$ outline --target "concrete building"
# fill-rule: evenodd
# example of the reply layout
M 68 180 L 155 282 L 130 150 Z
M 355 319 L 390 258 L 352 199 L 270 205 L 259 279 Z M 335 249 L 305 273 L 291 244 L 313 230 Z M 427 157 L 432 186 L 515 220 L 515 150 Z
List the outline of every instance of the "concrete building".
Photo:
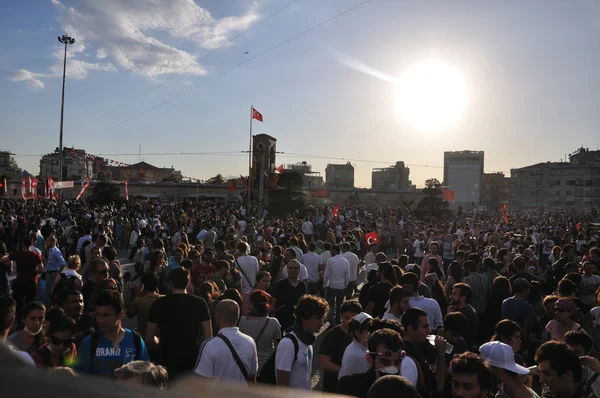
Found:
M 95 178 L 96 161 L 82 149 L 76 149 L 64 148 L 63 161 L 63 180 L 82 180 Z M 51 177 L 58 181 L 59 171 L 59 150 L 57 147 L 54 152 L 43 156 L 40 160 L 40 176 L 42 180 Z
M 301 174 L 303 178 L 303 187 L 306 188 L 318 187 L 323 186 L 323 178 L 320 174 L 320 172 L 312 172 L 312 166 L 303 161 L 298 163 L 293 164 L 289 164 L 284 168 L 284 172 L 287 171 L 292 171 L 297 172 Z
M 350 187 L 354 187 L 354 167 L 349 161 L 345 164 L 328 164 L 325 171 L 326 175 L 326 186 L 341 187 L 347 188 Z
M 484 151 L 466 151 L 444 152 L 444 180 L 443 185 L 448 189 L 454 191 L 454 206 L 461 205 L 465 207 L 477 206 L 481 204 L 484 170 Z
M 13 175 L 19 172 L 20 170 L 16 162 L 12 153 L 8 151 L 0 151 L 0 175 L 5 173 Z
M 539 212 L 565 212 L 577 214 L 589 214 L 595 206 L 600 208 L 600 151 L 592 151 L 582 148 L 569 156 L 569 162 L 553 162 L 541 163 L 517 169 L 511 169 L 511 195 L 510 206 L 515 210 L 529 210 Z
M 377 168 L 372 170 L 372 189 L 377 190 L 406 190 L 410 188 L 412 183 L 409 179 L 410 169 L 406 167 L 403 161 L 397 161 L 395 165 L 385 168 Z
M 510 178 L 505 176 L 503 172 L 498 172 L 496 173 L 484 173 L 482 193 L 482 203 L 488 211 L 492 211 L 499 210 L 504 203 L 509 204 L 510 200 Z
M 176 170 L 172 167 L 166 167 L 160 168 L 143 161 L 138 163 L 122 167 L 108 166 L 101 167 L 101 174 L 103 174 L 103 178 L 108 180 L 123 181 L 127 180 L 132 181 L 151 182 L 155 183 L 162 182 L 181 182 L 182 178 L 181 171 Z

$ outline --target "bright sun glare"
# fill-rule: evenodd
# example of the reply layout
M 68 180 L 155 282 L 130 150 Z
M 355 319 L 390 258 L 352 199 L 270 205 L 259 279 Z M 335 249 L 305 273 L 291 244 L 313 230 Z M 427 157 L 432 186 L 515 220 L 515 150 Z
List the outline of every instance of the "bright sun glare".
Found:
M 464 79 L 458 70 L 448 64 L 432 61 L 415 64 L 403 71 L 396 84 L 396 93 L 398 105 L 398 109 L 403 120 L 419 129 L 433 131 L 444 128 L 454 123 L 461 117 L 466 105 L 466 92 Z

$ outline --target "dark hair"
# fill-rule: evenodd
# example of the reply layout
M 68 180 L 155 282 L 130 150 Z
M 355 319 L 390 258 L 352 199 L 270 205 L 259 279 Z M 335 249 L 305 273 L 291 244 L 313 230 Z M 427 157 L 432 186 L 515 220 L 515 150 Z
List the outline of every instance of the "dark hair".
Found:
M 473 272 L 477 270 L 477 264 L 475 261 L 471 260 L 468 260 L 463 264 L 465 269 L 470 270 L 468 271 Z
M 582 368 L 580 359 L 575 352 L 575 351 L 568 347 L 568 345 L 563 342 L 553 341 L 548 341 L 539 347 L 535 356 L 535 359 L 538 364 L 543 361 L 547 361 L 550 364 L 551 368 L 555 370 L 560 377 L 568 371 L 572 372 L 574 379 L 576 383 L 580 382 L 582 378 Z
M 311 252 L 316 250 L 316 246 L 315 242 L 310 242 L 308 245 L 309 251 L 311 251 Z
M 403 297 L 408 297 L 412 296 L 412 294 L 408 289 L 404 288 L 401 286 L 394 286 L 390 291 L 389 296 L 390 306 L 397 302 L 400 302 Z
M 340 308 L 340 312 L 341 314 L 348 313 L 348 312 L 358 314 L 362 312 L 362 307 L 359 303 L 358 300 L 346 300 L 341 304 Z
M 563 340 L 567 345 L 572 346 L 580 345 L 583 347 L 585 354 L 589 353 L 592 349 L 593 341 L 591 337 L 583 330 L 572 330 L 564 334 Z
M 372 284 L 375 284 L 377 281 L 377 269 L 372 269 L 368 272 L 367 277 L 367 281 Z
M 466 257 L 466 252 L 462 250 L 461 249 L 460 251 L 460 246 L 464 246 L 462 245 L 459 246 L 459 250 L 457 251 L 455 256 L 456 258 L 461 257 Z
M 229 262 L 228 262 L 224 260 L 220 260 L 215 263 L 215 269 L 217 272 L 225 268 L 227 268 L 229 271 L 230 266 Z
M 408 330 L 409 325 L 413 330 L 417 330 L 420 322 L 420 317 L 427 317 L 427 313 L 421 309 L 416 307 L 411 307 L 405 311 L 402 317 L 401 323 L 405 330 Z
M 404 343 L 400 334 L 396 331 L 387 328 L 385 329 L 381 329 L 376 331 L 369 336 L 368 343 L 368 349 L 370 353 L 376 353 L 379 345 L 384 345 L 389 351 L 396 352 L 404 349 Z M 373 357 L 377 354 L 369 354 Z
M 181 268 L 185 268 L 183 269 L 189 270 L 193 268 L 193 261 L 190 259 L 183 259 L 181 263 Z M 172 271 L 171 272 L 172 274 Z
M 187 269 L 183 268 L 176 268 L 170 272 L 168 277 L 170 282 L 174 288 L 179 289 L 186 289 L 189 284 L 190 280 L 190 273 Z
M 116 249 L 114 247 L 110 246 L 105 246 L 102 251 L 102 256 L 106 258 L 106 259 L 110 261 L 114 261 L 116 259 L 117 253 Z
M 152 292 L 158 289 L 159 281 L 159 275 L 155 272 L 146 272 L 142 275 L 141 280 L 141 282 L 144 287 L 145 291 Z
M 46 308 L 44 304 L 38 301 L 34 301 L 24 304 L 22 311 L 22 319 L 26 318 L 30 312 L 37 310 L 41 310 L 45 312 Z
M 366 330 L 370 330 L 370 326 L 374 319 L 367 319 L 365 320 L 361 323 L 354 319 L 352 320 L 351 320 L 348 326 L 348 333 L 354 338 L 361 333 Z
M 379 330 L 385 329 L 389 329 L 398 332 L 403 339 L 404 337 L 404 329 L 401 323 L 397 321 L 389 319 L 383 319 L 375 318 L 371 320 L 369 327 L 369 333 L 373 333 Z
M 404 287 L 408 287 L 413 293 L 417 291 L 418 291 L 419 285 L 419 278 L 416 274 L 409 272 L 403 275 L 400 279 L 399 284 L 400 285 Z
M 125 307 L 122 295 L 118 291 L 110 290 L 103 290 L 98 293 L 95 302 L 95 307 L 104 306 L 111 306 L 114 310 L 115 314 L 118 314 L 123 311 Z
M 340 246 L 336 244 L 335 244 L 333 245 L 332 245 L 330 250 L 331 252 L 335 252 L 337 254 L 341 253 Z
M 219 301 L 225 299 L 230 299 L 234 301 L 238 304 L 239 308 L 242 308 L 242 297 L 237 289 L 233 288 L 228 288 L 222 294 L 219 298 Z
M 212 302 L 215 295 L 214 288 L 212 284 L 207 281 L 208 282 L 203 282 L 198 288 L 198 295 L 202 298 L 209 304 Z
M 511 296 L 511 284 L 508 278 L 502 276 L 498 276 L 493 279 L 491 293 L 491 297 L 500 302 L 507 298 Z
M 314 316 L 324 316 L 328 311 L 329 307 L 327 301 L 321 297 L 305 294 L 299 299 L 295 309 L 295 316 L 298 321 L 310 320 Z
M 496 324 L 495 329 L 495 334 L 492 338 L 492 341 L 498 341 L 506 343 L 511 339 L 514 334 L 518 332 L 522 332 L 520 325 L 513 321 L 508 319 L 503 319 Z
M 572 281 L 568 279 L 562 279 L 558 284 L 558 292 L 560 297 L 566 297 L 576 293 L 577 289 L 577 285 Z
M 449 312 L 444 318 L 443 323 L 443 327 L 445 331 L 450 331 L 456 334 L 461 336 L 465 335 L 468 327 L 466 316 L 462 313 L 458 311 L 454 312 Z
M 471 375 L 476 374 L 480 389 L 490 391 L 496 384 L 496 380 L 491 370 L 481 358 L 479 355 L 469 352 L 464 353 L 454 357 L 450 364 L 451 369 L 453 374 L 467 374 Z
M 4 296 L 0 296 L 0 332 L 4 332 L 10 328 L 12 322 L 16 312 L 16 302 L 11 296 L 6 295 Z
M 464 283 L 457 283 L 453 285 L 453 290 L 458 288 L 460 291 L 460 296 L 462 297 L 464 296 L 466 300 L 466 303 L 470 304 L 472 299 L 473 293 L 472 289 L 471 288 L 468 284 Z
M 486 257 L 485 259 L 484 257 L 482 264 L 482 268 L 486 270 L 493 270 L 495 269 L 496 263 L 494 259 L 490 257 Z M 490 247 L 490 256 L 491 254 L 491 249 L 496 248 L 494 247 Z
M 52 337 L 56 332 L 66 331 L 75 334 L 77 330 L 77 325 L 74 319 L 70 317 L 65 315 L 62 313 L 57 316 L 54 320 L 50 322 L 47 335 Z
M 448 268 L 448 272 L 449 276 L 452 276 L 456 282 L 458 282 L 462 281 L 463 273 L 463 268 L 461 264 L 457 261 L 452 261 L 449 266 Z
M 214 247 L 217 251 L 222 252 L 224 252 L 226 249 L 226 245 L 224 241 L 220 240 L 219 239 L 216 243 L 215 241 Z
M 105 258 L 100 257 L 91 261 L 90 265 L 90 269 L 92 273 L 95 273 L 100 266 L 104 265 L 109 266 Z
M 397 281 L 396 274 L 394 270 L 394 266 L 389 262 L 384 262 L 380 264 L 379 265 L 379 274 L 383 276 L 383 278 L 389 281 L 392 285 L 396 285 Z
M 269 299 L 269 295 L 265 291 L 261 290 L 254 290 L 250 295 L 250 301 L 253 305 L 254 310 L 264 315 L 267 315 L 270 309 Z
M 398 397 L 415 398 L 421 398 L 421 396 L 409 380 L 404 377 L 396 375 L 389 375 L 378 378 L 369 389 L 367 394 L 367 398 L 394 398 Z

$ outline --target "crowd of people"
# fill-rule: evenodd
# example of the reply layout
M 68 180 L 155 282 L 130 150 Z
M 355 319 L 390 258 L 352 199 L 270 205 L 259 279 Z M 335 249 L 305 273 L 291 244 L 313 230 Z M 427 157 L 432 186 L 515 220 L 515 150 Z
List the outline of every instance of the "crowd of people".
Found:
M 365 205 L 337 206 L 314 205 L 283 217 L 252 218 L 242 203 L 219 199 L 129 201 L 108 206 L 93 206 L 83 201 L 29 200 L 4 200 L 0 202 L 0 340 L 25 362 L 48 370 L 124 379 L 165 389 L 168 383 L 190 375 L 245 384 L 259 383 L 362 397 L 559 397 L 584 398 L 600 396 L 600 224 L 559 214 L 512 214 L 510 221 L 495 213 L 466 213 L 449 220 L 415 220 L 406 209 Z M 136 328 L 124 328 L 124 317 L 135 319 Z

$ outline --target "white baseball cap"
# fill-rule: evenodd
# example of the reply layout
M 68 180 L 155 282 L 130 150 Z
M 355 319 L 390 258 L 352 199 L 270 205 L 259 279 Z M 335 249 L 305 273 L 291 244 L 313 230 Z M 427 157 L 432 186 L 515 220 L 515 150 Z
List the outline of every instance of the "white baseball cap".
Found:
M 481 358 L 488 362 L 492 366 L 513 372 L 521 375 L 525 375 L 529 374 L 529 369 L 515 363 L 513 348 L 503 342 L 495 341 L 483 344 L 480 348 L 480 352 Z
M 365 312 L 361 312 L 352 319 L 357 321 L 361 324 L 361 326 L 364 321 L 370 319 L 374 319 L 369 314 Z

